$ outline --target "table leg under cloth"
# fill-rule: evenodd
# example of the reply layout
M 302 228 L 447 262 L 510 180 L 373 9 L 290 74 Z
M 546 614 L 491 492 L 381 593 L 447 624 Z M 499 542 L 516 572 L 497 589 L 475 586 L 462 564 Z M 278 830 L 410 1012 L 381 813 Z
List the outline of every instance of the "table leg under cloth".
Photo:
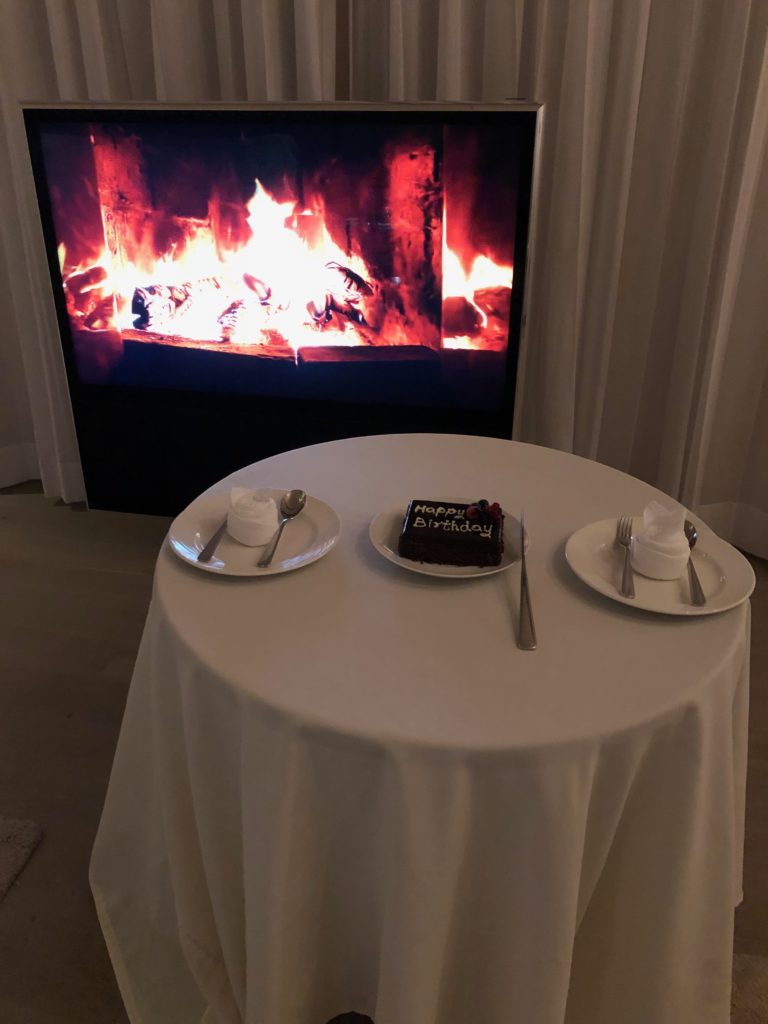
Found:
M 739 897 L 745 788 L 748 641 L 729 652 L 729 682 L 716 677 L 659 725 L 651 738 L 628 732 L 606 742 L 577 742 L 569 748 L 458 754 L 341 737 L 254 702 L 227 684 L 202 686 L 200 663 L 162 626 L 163 610 L 153 601 L 137 662 L 89 874 L 97 908 L 131 1024 L 319 1024 L 352 1008 L 382 1024 L 510 1024 L 684 1024 L 728 1024 L 733 908 Z

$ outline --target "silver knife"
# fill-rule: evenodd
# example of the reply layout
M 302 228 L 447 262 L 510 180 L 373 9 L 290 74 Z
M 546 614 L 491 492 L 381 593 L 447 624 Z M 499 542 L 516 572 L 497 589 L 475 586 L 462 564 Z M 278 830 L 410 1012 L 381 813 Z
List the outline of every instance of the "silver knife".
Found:
M 531 602 L 526 563 L 525 544 L 524 514 L 521 512 L 520 528 L 521 564 L 520 614 L 517 644 L 521 650 L 536 650 L 537 644 Z
M 212 558 L 219 543 L 227 527 L 227 517 L 224 520 L 211 537 L 197 556 L 197 561 L 202 562 L 208 561 Z

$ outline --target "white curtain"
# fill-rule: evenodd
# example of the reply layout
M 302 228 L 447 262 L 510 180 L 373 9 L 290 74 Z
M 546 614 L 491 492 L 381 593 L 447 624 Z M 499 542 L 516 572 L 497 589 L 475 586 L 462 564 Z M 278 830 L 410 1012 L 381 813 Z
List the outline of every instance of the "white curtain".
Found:
M 722 536 L 768 558 L 768 289 L 763 282 L 768 261 L 768 4 L 761 0 L 394 0 L 1 0 L 3 119 L 9 157 L 0 156 L 4 264 L 0 263 L 0 301 L 4 331 L 0 360 L 0 485 L 30 470 L 34 443 L 46 493 L 82 497 L 82 485 L 18 101 L 156 99 L 170 101 L 296 99 L 499 100 L 516 96 L 544 103 L 525 333 L 519 370 L 514 436 L 600 460 L 654 483 L 697 510 Z

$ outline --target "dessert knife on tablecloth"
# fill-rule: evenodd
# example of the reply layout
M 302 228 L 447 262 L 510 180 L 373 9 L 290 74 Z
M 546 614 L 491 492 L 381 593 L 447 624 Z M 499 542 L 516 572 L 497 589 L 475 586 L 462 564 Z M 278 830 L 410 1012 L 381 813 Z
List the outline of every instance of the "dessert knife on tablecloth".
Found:
M 521 561 L 520 612 L 517 642 L 518 647 L 523 650 L 535 650 L 537 646 L 536 635 L 533 617 L 526 562 L 524 515 L 521 512 L 520 529 Z

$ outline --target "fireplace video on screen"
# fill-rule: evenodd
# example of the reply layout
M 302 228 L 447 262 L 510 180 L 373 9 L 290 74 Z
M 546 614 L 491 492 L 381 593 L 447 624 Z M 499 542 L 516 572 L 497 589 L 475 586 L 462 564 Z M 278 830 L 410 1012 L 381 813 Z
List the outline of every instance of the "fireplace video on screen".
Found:
M 520 145 L 514 125 L 504 120 L 425 118 L 271 116 L 252 119 L 189 119 L 168 113 L 162 119 L 101 119 L 42 123 L 38 131 L 52 229 L 77 378 L 85 383 L 294 395 L 473 407 L 501 403 L 505 387 L 512 304 Z

